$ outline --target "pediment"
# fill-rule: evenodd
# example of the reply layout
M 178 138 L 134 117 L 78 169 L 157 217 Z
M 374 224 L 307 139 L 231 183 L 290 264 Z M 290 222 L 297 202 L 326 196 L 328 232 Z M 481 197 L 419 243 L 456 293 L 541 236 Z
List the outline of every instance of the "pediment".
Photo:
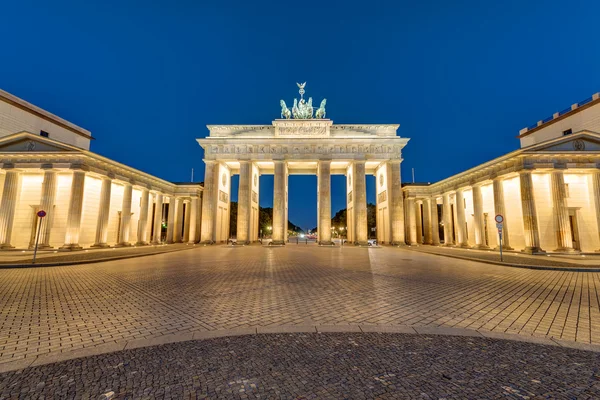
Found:
M 542 143 L 527 150 L 527 152 L 600 152 L 600 135 L 588 133 L 582 133 L 580 134 L 574 134 L 546 143 Z
M 76 152 L 77 150 L 71 146 L 62 144 L 58 142 L 33 135 L 29 134 L 25 135 L 20 135 L 11 137 L 7 137 L 0 139 L 0 152 Z

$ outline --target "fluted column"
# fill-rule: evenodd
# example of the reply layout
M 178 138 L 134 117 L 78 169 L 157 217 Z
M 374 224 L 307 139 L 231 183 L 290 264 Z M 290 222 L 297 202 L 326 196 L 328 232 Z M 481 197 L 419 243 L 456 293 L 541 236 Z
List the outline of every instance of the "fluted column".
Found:
M 365 161 L 353 161 L 353 189 L 355 217 L 355 244 L 364 245 L 368 244 L 368 231 L 367 214 L 366 191 Z
M 404 212 L 403 199 L 401 185 L 401 166 L 400 161 L 389 162 L 388 188 L 390 191 L 388 198 L 388 202 L 390 207 L 391 229 L 391 243 L 394 245 L 398 245 L 405 244 Z
M 12 248 L 11 242 L 11 238 L 15 212 L 18 196 L 20 189 L 20 175 L 18 171 L 13 169 L 6 169 L 2 198 L 0 202 L 0 249 Z
M 450 193 L 444 193 L 443 196 L 443 216 L 442 214 L 444 225 L 444 246 L 453 246 L 453 233 L 454 227 L 453 229 L 452 209 L 450 201 Z
M 285 220 L 286 210 L 286 188 L 287 174 L 285 161 L 277 160 L 274 163 L 274 187 L 273 210 L 272 242 L 274 244 L 285 244 L 285 233 L 287 229 L 287 221 Z
M 152 244 L 161 244 L 162 220 L 163 196 L 161 193 L 157 193 L 155 202 L 154 225 L 154 231 L 152 240 Z
M 106 175 L 102 180 L 100 196 L 99 210 L 97 219 L 95 243 L 92 247 L 108 247 L 107 241 L 108 235 L 108 224 L 110 209 L 110 204 L 112 184 L 112 179 Z
M 423 200 L 423 216 L 424 244 L 432 245 L 432 236 L 431 213 L 431 199 L 427 198 Z
M 485 231 L 483 209 L 483 201 L 481 189 L 481 185 L 474 185 L 472 189 L 473 202 L 474 208 L 474 221 L 475 243 L 475 248 L 485 249 L 489 248 L 485 242 Z
M 438 213 L 437 200 L 435 196 L 430 199 L 430 220 L 432 240 L 432 245 L 436 246 L 440 246 L 439 223 Z
M 188 243 L 192 244 L 196 243 L 197 239 L 196 240 L 197 235 L 198 203 L 198 198 L 192 197 L 190 204 L 188 204 L 190 210 L 189 217 L 189 226 Z
M 415 204 L 415 209 L 416 227 L 417 243 L 419 244 L 423 244 L 423 232 L 422 211 L 422 202 L 420 201 L 416 201 Z
M 543 251 L 540 246 L 540 242 L 537 218 L 537 214 L 533 191 L 533 187 L 531 171 L 524 170 L 520 172 L 520 184 L 521 200 L 523 220 L 524 230 L 524 236 L 526 247 L 522 252 L 530 253 L 541 252 Z
M 417 233 L 416 210 L 416 203 L 414 198 L 407 198 L 408 222 L 408 242 L 410 245 L 414 245 L 418 244 L 417 239 Z
M 573 240 L 570 227 L 569 218 L 569 214 L 566 202 L 566 192 L 564 180 L 563 171 L 557 170 L 551 172 L 551 189 L 553 204 L 553 211 L 554 227 L 557 244 L 557 248 L 555 251 L 565 252 L 566 251 L 574 251 L 573 246 Z
M 250 161 L 240 161 L 239 187 L 238 194 L 237 228 L 237 240 L 238 244 L 250 244 L 250 235 L 251 201 L 252 167 Z
M 82 248 L 79 244 L 79 240 L 81 225 L 82 210 L 84 194 L 85 175 L 85 171 L 75 170 L 73 173 L 71 189 L 71 194 L 69 204 L 66 230 L 65 243 L 61 248 L 67 250 L 77 250 Z
M 176 207 L 175 224 L 174 228 L 173 241 L 176 243 L 182 243 L 183 223 L 183 198 L 176 198 Z
M 508 250 L 512 250 L 512 247 L 510 247 L 510 240 L 505 205 L 503 185 L 503 181 L 501 177 L 496 177 L 493 181 L 494 207 L 495 215 L 499 215 L 503 216 L 504 220 L 502 228 L 502 248 Z
M 597 226 L 597 232 L 600 239 L 600 169 L 596 169 L 596 170 L 592 172 L 592 196 L 595 206 Z M 595 250 L 600 253 L 600 248 L 599 250 Z
M 201 238 L 201 242 L 205 244 L 211 244 L 215 242 L 216 208 L 218 184 L 216 175 L 218 172 L 218 164 L 214 161 L 205 161 L 205 175 L 202 207 Z
M 136 245 L 144 245 L 148 244 L 148 239 L 147 234 L 148 230 L 147 227 L 148 223 L 149 203 L 149 190 L 146 188 L 142 188 L 141 198 L 140 217 L 138 223 L 137 236 L 137 240 Z
M 40 202 L 40 209 L 47 213 L 46 217 L 42 218 L 40 226 L 39 240 L 38 249 L 50 248 L 50 236 L 53 218 L 54 218 L 54 209 L 57 186 L 57 172 L 50 169 L 44 170 L 44 177 Z
M 318 207 L 319 213 L 318 228 L 319 244 L 324 245 L 332 245 L 331 234 L 331 187 L 330 183 L 331 179 L 330 172 L 330 165 L 331 161 L 319 161 L 318 170 Z
M 458 245 L 461 247 L 469 247 L 466 228 L 465 208 L 464 193 L 462 189 L 456 190 L 456 202 L 457 220 L 458 230 L 457 228 L 458 236 Z
M 175 221 L 175 217 L 177 212 L 176 208 L 177 208 L 176 200 L 175 196 L 170 196 L 169 201 L 167 222 L 167 226 L 166 243 L 171 245 L 174 241 Z
M 132 192 L 132 185 L 129 183 L 125 183 L 124 188 L 122 203 L 121 216 L 121 223 L 119 236 L 120 240 L 117 246 L 132 246 L 129 242 L 131 219 Z

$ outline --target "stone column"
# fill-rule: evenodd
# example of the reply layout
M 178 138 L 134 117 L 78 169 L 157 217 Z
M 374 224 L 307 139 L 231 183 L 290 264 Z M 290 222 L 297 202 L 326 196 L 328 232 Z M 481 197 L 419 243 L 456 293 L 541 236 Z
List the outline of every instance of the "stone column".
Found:
M 196 243 L 197 239 L 196 238 L 197 234 L 198 204 L 198 197 L 192 197 L 190 204 L 188 204 L 190 210 L 189 219 L 189 228 L 188 243 L 192 244 Z
M 175 217 L 177 212 L 176 208 L 177 208 L 176 200 L 175 196 L 170 196 L 169 199 L 167 228 L 166 243 L 169 244 L 173 244 L 174 242 L 175 221 Z
M 537 218 L 537 214 L 533 190 L 531 171 L 525 170 L 520 172 L 520 184 L 521 200 L 524 229 L 524 236 L 526 247 L 522 252 L 529 253 L 543 252 L 540 246 L 540 242 Z
M 69 204 L 66 231 L 65 244 L 60 248 L 66 250 L 78 250 L 83 248 L 79 244 L 83 201 L 84 197 L 85 171 L 79 170 L 74 170 L 73 175 L 71 189 L 71 194 Z
M 330 182 L 331 178 L 330 173 L 330 167 L 331 161 L 327 160 L 328 161 L 319 161 L 318 170 L 318 205 L 319 215 L 318 226 L 319 244 L 324 245 L 329 245 L 333 244 L 331 237 L 331 187 Z
M 205 161 L 205 176 L 202 206 L 201 237 L 201 242 L 205 244 L 213 244 L 215 241 L 216 207 L 218 184 L 216 175 L 218 172 L 218 164 L 214 161 Z
M 287 178 L 286 173 L 286 165 L 284 161 L 280 160 L 274 160 L 274 188 L 273 211 L 272 242 L 274 244 L 281 245 L 285 244 L 285 232 L 287 229 L 287 221 L 285 220 L 286 208 L 286 182 Z
M 355 222 L 355 243 L 361 245 L 368 245 L 368 233 L 366 193 L 365 161 L 354 161 L 353 166 L 353 187 Z
M 148 243 L 147 231 L 149 207 L 149 190 L 146 188 L 142 188 L 141 199 L 140 217 L 138 223 L 137 236 L 137 240 L 136 245 L 147 245 Z
M 112 180 L 109 176 L 102 177 L 102 182 L 100 196 L 99 210 L 97 219 L 95 243 L 92 247 L 99 248 L 108 247 L 107 241 L 108 233 L 108 223 L 110 211 L 111 190 L 112 186 Z
M 475 238 L 476 248 L 483 249 L 487 249 L 490 247 L 485 244 L 485 231 L 483 209 L 483 202 L 481 190 L 481 185 L 474 185 L 472 189 L 473 202 L 474 206 L 474 224 Z
M 551 189 L 553 204 L 553 209 L 554 227 L 557 244 L 557 249 L 554 251 L 563 252 L 569 252 L 574 251 L 573 246 L 573 240 L 570 227 L 569 218 L 569 214 L 566 202 L 566 190 L 564 180 L 563 171 L 557 170 L 553 170 L 551 174 Z
M 505 208 L 505 204 L 503 186 L 503 181 L 501 177 L 496 177 L 493 181 L 494 205 L 494 210 L 496 215 L 502 215 L 504 219 L 502 230 L 502 248 L 508 250 L 512 250 L 512 246 L 510 248 L 509 233 Z M 496 249 L 500 248 L 498 246 Z
M 238 194 L 237 228 L 237 244 L 250 244 L 250 236 L 251 200 L 252 168 L 251 163 L 248 161 L 240 161 L 239 187 Z
M 6 173 L 0 206 L 0 249 L 14 248 L 11 244 L 10 245 L 14 218 L 14 216 L 20 190 L 20 185 L 21 181 L 19 171 L 12 169 L 12 167 L 5 167 Z
M 182 243 L 183 219 L 183 198 L 176 198 L 176 208 L 175 221 L 173 239 L 174 243 Z
M 46 217 L 42 218 L 40 226 L 39 240 L 38 249 L 50 248 L 50 238 L 52 223 L 54 216 L 54 209 L 57 185 L 57 172 L 47 168 L 44 172 L 44 177 L 40 202 L 40 209 L 43 210 L 47 213 Z
M 407 204 L 406 204 L 408 212 L 408 243 L 411 245 L 418 245 L 417 238 L 417 234 L 416 211 L 416 203 L 414 198 L 407 198 Z
M 416 226 L 417 242 L 418 244 L 422 244 L 424 243 L 423 238 L 423 222 L 422 201 L 420 200 L 415 202 L 415 206 Z
M 431 212 L 431 199 L 427 198 L 423 200 L 423 217 L 424 239 L 424 244 L 432 245 L 432 235 Z
M 443 215 L 442 215 L 444 223 L 444 236 L 445 246 L 453 246 L 453 230 L 452 209 L 450 201 L 450 193 L 444 193 L 443 196 Z
M 161 193 L 157 193 L 156 196 L 155 206 L 154 225 L 154 234 L 152 240 L 152 244 L 161 244 L 162 218 L 163 196 Z
M 388 197 L 388 201 L 390 209 L 391 227 L 391 243 L 394 245 L 401 245 L 405 244 L 404 212 L 403 199 L 401 185 L 401 165 L 400 161 L 393 161 L 389 162 L 390 168 L 388 171 L 388 188 L 390 192 Z
M 189 235 L 191 226 L 190 225 L 190 220 L 191 212 L 190 201 L 184 201 L 184 206 L 185 210 L 183 231 L 182 243 L 188 243 L 189 241 Z
M 436 246 L 440 246 L 439 223 L 438 213 L 437 200 L 436 196 L 430 199 L 430 219 L 431 223 L 432 245 Z
M 600 238 L 600 169 L 597 169 L 592 172 L 592 193 L 593 201 L 595 205 L 596 215 L 597 227 L 597 231 Z M 595 250 L 600 253 L 600 248 L 599 250 Z
M 121 221 L 120 231 L 119 235 L 120 241 L 116 246 L 122 247 L 131 246 L 131 243 L 129 243 L 131 215 L 132 195 L 132 185 L 129 183 L 125 183 L 122 202 Z
M 466 226 L 465 209 L 464 193 L 462 189 L 456 190 L 456 202 L 457 220 L 458 230 L 457 228 L 458 236 L 458 245 L 461 247 L 469 247 L 467 236 Z

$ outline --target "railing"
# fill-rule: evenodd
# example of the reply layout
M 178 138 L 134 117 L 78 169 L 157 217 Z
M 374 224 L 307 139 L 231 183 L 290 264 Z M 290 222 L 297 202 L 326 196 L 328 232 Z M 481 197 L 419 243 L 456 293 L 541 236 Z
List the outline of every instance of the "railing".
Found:
M 541 122 L 541 124 L 537 123 L 527 127 L 521 131 L 523 133 L 529 131 L 547 123 L 558 117 L 562 116 L 599 98 L 600 98 L 598 93 L 593 96 L 587 98 L 577 103 L 573 106 L 566 108 L 559 112 L 554 114 L 553 115 L 543 119 Z

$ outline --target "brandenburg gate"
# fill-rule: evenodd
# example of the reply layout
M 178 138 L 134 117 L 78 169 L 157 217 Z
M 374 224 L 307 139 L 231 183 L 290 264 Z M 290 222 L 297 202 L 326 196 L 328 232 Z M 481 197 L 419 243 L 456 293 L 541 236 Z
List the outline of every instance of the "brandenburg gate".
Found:
M 237 243 L 247 244 L 258 240 L 259 218 L 259 175 L 274 174 L 272 244 L 285 244 L 287 240 L 288 200 L 288 175 L 293 174 L 316 174 L 318 178 L 318 242 L 323 245 L 331 245 L 331 174 L 346 175 L 347 209 L 347 241 L 359 245 L 367 244 L 368 237 L 367 224 L 366 174 L 376 176 L 377 222 L 377 240 L 383 244 L 404 244 L 405 240 L 403 201 L 401 187 L 401 174 L 402 150 L 409 139 L 397 136 L 398 125 L 336 125 L 326 117 L 324 99 L 318 108 L 312 106 L 312 98 L 304 99 L 304 84 L 299 84 L 300 100 L 295 99 L 291 111 L 281 99 L 281 119 L 274 120 L 271 125 L 209 125 L 210 136 L 196 140 L 204 150 L 206 163 L 201 226 L 201 243 L 227 242 L 229 231 L 231 176 L 239 174 L 237 225 Z

